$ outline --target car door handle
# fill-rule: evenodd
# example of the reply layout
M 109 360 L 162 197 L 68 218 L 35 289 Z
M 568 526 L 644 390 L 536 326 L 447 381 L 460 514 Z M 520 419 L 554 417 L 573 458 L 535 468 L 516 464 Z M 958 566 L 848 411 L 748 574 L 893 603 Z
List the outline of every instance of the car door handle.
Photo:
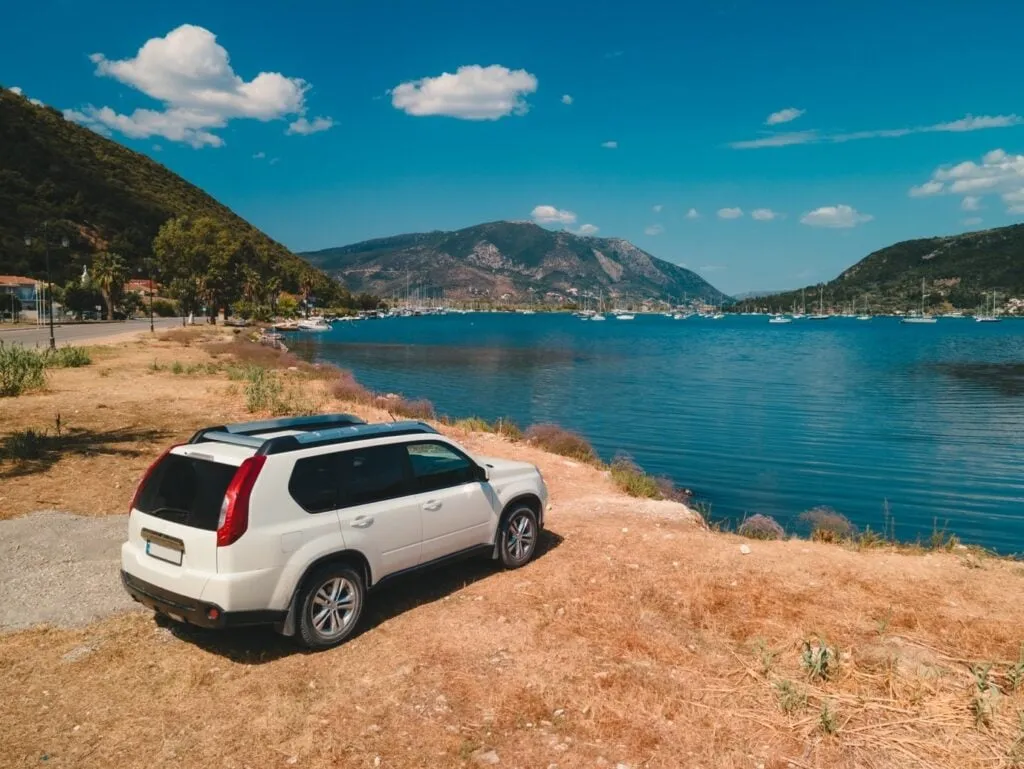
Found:
M 422 506 L 423 510 L 432 512 L 438 510 L 442 507 L 442 502 L 438 500 L 432 500 L 425 502 Z
M 366 528 L 370 526 L 374 521 L 373 517 L 367 516 L 358 516 L 351 522 L 351 526 L 357 528 Z

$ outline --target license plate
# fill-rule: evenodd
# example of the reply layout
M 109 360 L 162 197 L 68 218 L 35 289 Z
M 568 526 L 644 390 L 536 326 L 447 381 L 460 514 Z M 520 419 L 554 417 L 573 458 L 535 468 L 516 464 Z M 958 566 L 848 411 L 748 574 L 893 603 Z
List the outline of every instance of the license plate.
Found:
M 171 548 L 154 541 L 147 540 L 146 545 L 146 553 L 150 556 L 178 566 L 182 565 L 183 559 L 183 551 L 175 548 Z

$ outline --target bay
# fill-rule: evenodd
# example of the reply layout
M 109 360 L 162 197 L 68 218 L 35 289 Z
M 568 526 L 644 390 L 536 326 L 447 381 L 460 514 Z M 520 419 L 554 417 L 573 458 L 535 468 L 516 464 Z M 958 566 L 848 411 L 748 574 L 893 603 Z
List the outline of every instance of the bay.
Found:
M 658 315 L 638 315 L 634 321 L 585 322 L 566 314 L 475 313 L 338 323 L 326 334 L 289 334 L 288 343 L 297 354 L 352 370 L 371 389 L 431 399 L 440 412 L 455 417 L 512 418 L 522 426 L 550 421 L 583 433 L 606 460 L 626 452 L 649 472 L 669 477 L 710 505 L 710 518 L 735 522 L 755 512 L 774 516 L 790 531 L 801 532 L 800 513 L 821 504 L 837 509 L 861 528 L 884 529 L 886 507 L 899 540 L 926 540 L 938 529 L 1004 553 L 1024 553 L 1024 320 L 982 325 L 969 319 L 942 319 L 934 325 L 906 325 L 893 318 L 808 320 L 776 325 L 759 316 L 674 320 Z

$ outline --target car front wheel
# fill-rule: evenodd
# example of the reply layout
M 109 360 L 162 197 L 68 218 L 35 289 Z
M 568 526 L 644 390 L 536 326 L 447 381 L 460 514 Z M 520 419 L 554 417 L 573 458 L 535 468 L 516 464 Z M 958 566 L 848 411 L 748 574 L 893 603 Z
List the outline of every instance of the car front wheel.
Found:
M 365 592 L 362 578 L 357 571 L 345 565 L 330 565 L 318 570 L 308 581 L 300 600 L 301 611 L 298 636 L 304 646 L 314 649 L 326 649 L 342 643 L 354 632 L 363 609 Z
M 523 506 L 515 509 L 507 516 L 501 530 L 499 556 L 504 567 L 511 569 L 518 568 L 526 564 L 532 558 L 536 551 L 539 534 L 539 528 L 536 513 L 528 507 Z

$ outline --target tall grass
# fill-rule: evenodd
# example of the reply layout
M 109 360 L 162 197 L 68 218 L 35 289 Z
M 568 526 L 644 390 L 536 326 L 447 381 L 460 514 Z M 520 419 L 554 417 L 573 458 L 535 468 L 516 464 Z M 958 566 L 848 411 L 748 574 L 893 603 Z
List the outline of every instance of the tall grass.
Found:
M 34 390 L 41 389 L 45 386 L 45 361 L 43 355 L 33 350 L 17 345 L 6 345 L 0 340 L 0 397 L 10 397 Z
M 597 464 L 599 460 L 595 451 L 589 442 L 582 436 L 553 424 L 539 424 L 529 427 L 524 436 L 527 441 L 544 450 L 580 461 L 592 464 Z
M 72 346 L 65 346 L 43 352 L 44 364 L 47 367 L 60 368 L 75 368 L 88 365 L 92 362 L 90 354 L 85 348 Z

